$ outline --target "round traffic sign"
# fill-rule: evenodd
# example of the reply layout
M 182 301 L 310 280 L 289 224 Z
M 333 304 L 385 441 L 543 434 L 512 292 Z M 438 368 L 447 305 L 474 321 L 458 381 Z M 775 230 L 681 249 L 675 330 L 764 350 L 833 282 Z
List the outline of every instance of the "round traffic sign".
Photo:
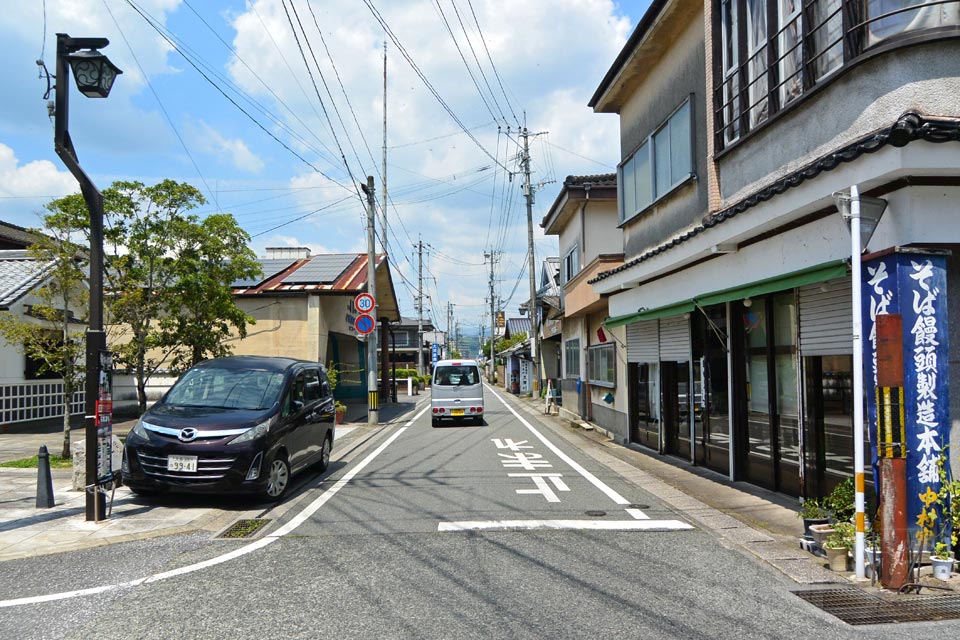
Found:
M 358 333 L 362 335 L 366 335 L 372 332 L 376 326 L 376 322 L 372 316 L 364 313 L 357 316 L 354 322 L 354 326 Z
M 373 310 L 375 306 L 375 300 L 373 296 L 368 293 L 362 293 L 357 295 L 354 302 L 356 310 L 360 313 L 365 314 Z

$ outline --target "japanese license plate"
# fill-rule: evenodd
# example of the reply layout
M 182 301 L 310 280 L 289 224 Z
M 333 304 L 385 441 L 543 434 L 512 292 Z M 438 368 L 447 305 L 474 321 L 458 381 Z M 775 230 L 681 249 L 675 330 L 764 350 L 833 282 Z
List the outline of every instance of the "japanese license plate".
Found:
M 451 415 L 454 416 L 463 416 L 465 412 L 464 409 L 452 409 L 451 411 Z
M 168 459 L 167 469 L 170 471 L 183 472 L 188 472 L 193 473 L 197 472 L 197 456 L 192 456 L 170 455 Z

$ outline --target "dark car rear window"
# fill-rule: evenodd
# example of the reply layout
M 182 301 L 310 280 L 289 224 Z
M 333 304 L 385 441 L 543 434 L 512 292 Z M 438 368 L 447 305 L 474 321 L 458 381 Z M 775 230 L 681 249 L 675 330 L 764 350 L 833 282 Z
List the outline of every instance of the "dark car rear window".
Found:
M 442 365 L 437 367 L 434 373 L 433 384 L 438 385 L 472 385 L 479 384 L 480 380 L 478 368 L 472 365 Z
M 173 386 L 165 399 L 165 403 L 172 405 L 252 410 L 269 408 L 276 402 L 283 384 L 284 373 L 275 371 L 240 369 L 227 369 L 206 367 L 191 369 Z

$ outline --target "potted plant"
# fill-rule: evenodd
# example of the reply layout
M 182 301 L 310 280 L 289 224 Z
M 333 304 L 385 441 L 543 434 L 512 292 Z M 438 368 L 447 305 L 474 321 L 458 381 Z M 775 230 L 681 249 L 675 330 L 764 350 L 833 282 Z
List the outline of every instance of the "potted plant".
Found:
M 827 537 L 824 547 L 831 571 L 848 571 L 848 556 L 851 549 L 853 549 L 855 536 L 854 531 L 854 526 L 848 522 L 838 522 L 834 525 L 835 531 Z
M 954 562 L 954 558 L 950 546 L 944 541 L 940 541 L 935 544 L 934 554 L 931 557 L 931 561 L 934 577 L 941 580 L 947 580 L 951 577 Z
M 809 540 L 813 540 L 814 537 L 811 531 L 811 525 L 817 524 L 822 525 L 829 523 L 829 517 L 830 513 L 823 501 L 812 498 L 808 498 L 802 501 L 800 510 L 797 515 L 803 520 L 804 528 L 804 537 Z
M 824 500 L 825 505 L 833 514 L 834 518 L 838 521 L 850 521 L 854 515 L 856 510 L 855 503 L 855 489 L 853 479 L 848 477 L 836 485 L 828 496 Z
M 340 400 L 335 400 L 334 404 L 335 414 L 335 424 L 342 424 L 344 420 L 346 409 L 346 405 L 339 401 Z

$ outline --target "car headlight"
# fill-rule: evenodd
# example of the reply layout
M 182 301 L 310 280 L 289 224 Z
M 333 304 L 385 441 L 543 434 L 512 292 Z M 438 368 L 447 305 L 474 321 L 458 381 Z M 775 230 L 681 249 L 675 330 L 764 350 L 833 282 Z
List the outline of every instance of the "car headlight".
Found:
M 146 429 L 145 425 L 149 423 L 144 422 L 142 418 L 139 418 L 134 428 L 131 430 L 131 434 L 143 439 L 149 439 L 149 435 Z
M 272 419 L 269 419 L 249 429 L 235 438 L 229 443 L 230 445 L 243 443 L 251 441 L 266 435 L 272 423 Z

